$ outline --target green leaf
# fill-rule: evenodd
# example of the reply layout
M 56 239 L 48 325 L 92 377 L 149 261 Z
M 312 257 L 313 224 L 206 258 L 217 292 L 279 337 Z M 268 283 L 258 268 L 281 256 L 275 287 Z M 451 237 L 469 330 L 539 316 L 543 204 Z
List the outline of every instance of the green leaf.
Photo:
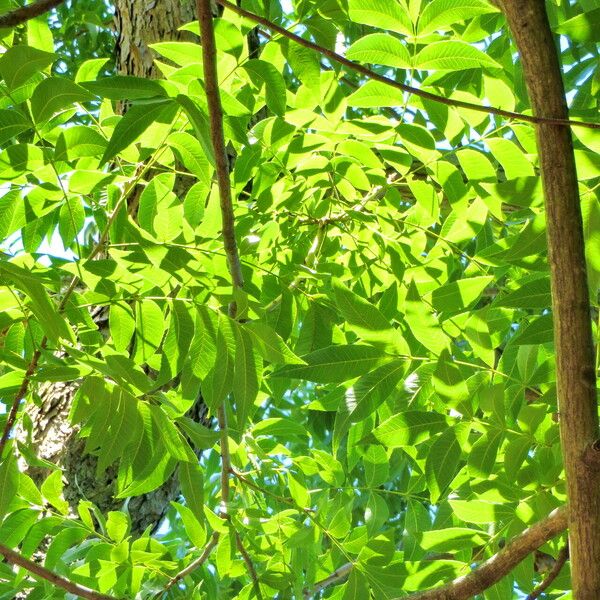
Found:
M 322 383 L 342 382 L 367 373 L 384 360 L 385 356 L 376 348 L 369 346 L 357 344 L 333 346 L 315 351 L 303 357 L 306 364 L 302 365 L 288 365 L 274 372 L 271 377 L 283 377 L 293 379 L 302 379 Z
M 574 41 L 583 43 L 592 42 L 597 42 L 600 38 L 600 8 L 596 8 L 589 11 L 584 12 L 558 25 L 556 32 L 560 34 L 566 35 Z
M 85 210 L 79 197 L 75 196 L 69 196 L 62 205 L 59 212 L 59 232 L 64 249 L 69 248 L 83 228 L 85 223 Z
M 106 525 L 106 529 L 109 536 L 115 543 L 119 543 L 124 539 L 128 532 L 130 527 L 130 521 L 128 516 L 126 513 L 117 511 L 109 511 Z
M 504 466 L 506 474 L 511 481 L 515 480 L 520 469 L 527 457 L 532 447 L 532 439 L 526 435 L 520 435 L 512 439 L 506 446 L 504 450 Z
M 19 471 L 15 458 L 10 454 L 0 462 L 0 519 L 6 515 L 9 506 L 16 497 L 19 481 Z
M 204 482 L 203 471 L 197 464 L 185 462 L 180 464 L 179 469 L 179 479 L 181 486 L 182 493 L 186 501 L 186 505 L 201 523 L 204 519 Z
M 379 310 L 372 304 L 349 289 L 339 280 L 333 279 L 332 284 L 336 305 L 344 318 L 351 324 L 369 330 L 385 330 L 391 328 L 391 324 Z
M 189 120 L 194 129 L 197 139 L 200 143 L 209 162 L 213 167 L 215 164 L 214 152 L 209 134 L 210 128 L 207 116 L 191 98 L 180 94 L 176 97 L 177 102 L 181 105 Z
M 118 351 L 123 351 L 128 348 L 135 329 L 135 321 L 132 307 L 128 304 L 119 301 L 111 306 L 109 314 L 109 326 L 114 347 Z
M 353 395 L 346 393 L 346 404 L 349 409 L 349 417 L 352 422 L 360 421 L 368 416 L 375 410 L 393 393 L 406 371 L 406 360 L 395 360 L 378 367 L 360 378 L 353 386 Z
M 469 395 L 469 390 L 465 380 L 465 377 L 458 365 L 454 361 L 448 350 L 443 350 L 438 359 L 435 371 L 432 378 L 433 387 L 438 395 L 453 406 L 466 399 Z
M 173 458 L 183 462 L 196 463 L 198 459 L 185 439 L 171 420 L 160 406 L 149 404 L 148 407 L 157 430 L 160 432 L 161 438 L 167 450 Z
M 303 360 L 294 354 L 279 335 L 269 326 L 264 323 L 258 322 L 243 324 L 243 328 L 250 333 L 256 344 L 257 349 L 265 360 L 275 364 L 305 364 Z
M 360 572 L 357 568 L 353 568 L 350 573 L 348 580 L 344 587 L 344 592 L 341 600 L 363 600 L 370 597 L 368 581 L 364 574 Z
M 212 448 L 220 438 L 219 432 L 213 431 L 187 417 L 180 417 L 177 421 L 180 428 L 190 439 L 194 444 L 196 448 L 200 450 Z
M 180 66 L 195 64 L 202 65 L 202 53 L 200 45 L 192 42 L 174 41 L 166 41 L 152 44 L 149 45 L 153 50 L 165 58 Z
M 252 415 L 255 401 L 258 393 L 262 368 L 262 362 L 255 351 L 250 335 L 243 329 L 236 326 L 234 330 L 236 341 L 233 380 L 233 394 L 236 408 L 235 412 L 239 431 L 243 431 L 247 419 Z
M 191 543 L 197 548 L 202 548 L 206 542 L 206 531 L 202 524 L 203 516 L 199 517 L 187 506 L 184 506 L 176 502 L 171 502 L 171 504 L 177 511 L 183 523 L 185 531 Z
M 265 99 L 267 107 L 276 115 L 281 116 L 285 114 L 287 102 L 286 99 L 286 85 L 282 75 L 273 65 L 265 61 L 258 59 L 252 59 L 243 64 L 243 67 L 254 82 L 259 81 L 265 86 Z
M 195 323 L 186 302 L 174 300 L 171 304 L 171 312 L 169 326 L 163 345 L 163 350 L 161 360 L 161 366 L 156 383 L 157 386 L 165 384 L 179 374 L 188 355 L 195 331 Z
M 412 35 L 413 31 L 413 26 L 409 14 L 400 2 L 391 2 L 384 0 L 350 0 L 349 5 L 349 15 L 351 20 L 362 25 L 369 25 L 383 29 L 397 32 L 406 35 Z
M 107 141 L 100 133 L 91 127 L 83 126 L 74 126 L 61 131 L 59 138 L 57 140 L 55 150 L 55 159 L 67 161 L 86 156 L 101 156 L 106 149 Z M 107 176 L 104 172 L 101 176 Z
M 177 104 L 171 100 L 165 100 L 148 104 L 131 106 L 119 121 L 116 126 L 100 163 L 102 165 L 111 160 L 114 156 L 134 142 L 152 123 L 157 122 L 168 123 L 173 119 L 177 111 Z
M 461 279 L 444 285 L 434 290 L 431 295 L 432 305 L 436 311 L 459 312 L 467 308 L 475 302 L 494 279 L 492 276 L 481 276 L 465 279 Z
M 212 171 L 209 160 L 203 150 L 201 143 L 193 136 L 185 132 L 174 132 L 168 137 L 167 142 L 175 151 L 185 167 L 203 183 L 209 189 L 212 182 Z
M 433 0 L 425 5 L 419 16 L 417 31 L 419 36 L 424 36 L 438 29 L 446 29 L 454 23 L 474 18 L 479 15 L 498 11 L 495 7 L 484 0 Z
M 362 63 L 373 63 L 381 65 L 404 69 L 411 69 L 411 60 L 409 52 L 406 46 L 398 39 L 388 34 L 374 33 L 360 38 L 350 46 L 346 52 L 347 59 L 358 61 Z
M 458 472 L 464 444 L 470 429 L 470 423 L 460 423 L 448 429 L 435 440 L 428 452 L 425 465 L 425 472 L 432 505 L 436 504 Z
M 448 429 L 448 422 L 446 417 L 435 412 L 407 411 L 395 415 L 386 420 L 373 430 L 372 436 L 386 447 L 391 448 L 412 447 L 430 439 L 433 435 L 444 430 Z
M 0 59 L 0 74 L 4 80 L 9 90 L 14 90 L 27 81 L 34 75 L 52 64 L 57 57 L 55 54 L 42 51 L 32 47 L 19 44 L 10 48 L 4 53 Z
M 304 426 L 289 418 L 268 418 L 260 421 L 253 426 L 252 431 L 254 436 L 264 435 L 265 436 L 276 436 L 284 438 L 284 439 L 290 436 L 296 436 L 305 437 L 308 435 Z
M 514 505 L 505 505 L 490 502 L 476 498 L 467 500 L 451 499 L 448 501 L 455 515 L 461 520 L 469 523 L 482 524 L 494 523 L 502 520 L 506 520 L 514 518 Z
M 535 345 L 551 343 L 554 341 L 553 320 L 551 314 L 546 314 L 534 319 L 531 323 L 520 329 L 516 336 L 510 342 L 515 345 Z
M 500 68 L 500 65 L 487 54 L 471 45 L 458 41 L 444 41 L 442 42 L 434 42 L 425 46 L 416 56 L 413 64 L 414 68 L 424 70 L 444 70 L 457 71 L 467 69 L 474 69 L 483 67 Z
M 49 297 L 44 287 L 39 283 L 39 279 L 34 276 L 29 272 L 11 263 L 5 262 L 0 262 L 0 274 L 9 278 L 15 283 L 16 287 L 24 291 L 30 299 L 31 303 L 32 309 L 41 326 L 45 333 L 51 341 L 56 342 L 60 337 L 73 342 L 73 334 L 64 319 L 57 311 Z
M 443 552 L 452 552 L 483 545 L 487 540 L 489 535 L 482 531 L 465 528 L 455 527 L 451 528 L 422 532 L 421 537 L 420 544 L 423 549 L 428 551 Z
M 549 277 L 539 277 L 522 284 L 517 289 L 499 297 L 494 301 L 494 306 L 498 307 L 534 309 L 541 309 L 550 308 L 551 304 L 550 285 Z
M 31 123 L 19 112 L 15 109 L 10 110 L 0 110 L 0 144 L 3 144 L 17 135 L 27 130 L 31 127 Z
M 215 362 L 202 384 L 202 393 L 207 406 L 214 412 L 224 402 L 228 394 L 232 391 L 234 367 L 234 358 L 229 349 L 229 345 L 226 339 L 223 326 L 221 323 L 217 333 Z
M 51 473 L 43 482 L 40 489 L 44 498 L 62 514 L 66 515 L 69 509 L 69 505 L 63 497 L 63 492 L 62 471 L 56 470 Z
M 74 104 L 93 100 L 94 96 L 84 88 L 67 79 L 55 77 L 51 77 L 43 80 L 36 88 L 31 99 L 31 109 L 33 118 L 36 123 L 40 123 L 49 119 L 56 113 L 66 109 L 75 109 Z
M 408 325 L 413 336 L 424 346 L 434 354 L 438 355 L 448 347 L 449 340 L 441 327 L 437 318 L 432 311 L 423 300 L 414 282 L 411 281 L 408 288 L 405 305 L 405 320 Z
M 404 93 L 400 90 L 378 81 L 368 81 L 347 98 L 348 106 L 360 108 L 393 107 L 400 107 L 406 105 L 406 99 Z
M 130 100 L 147 99 L 159 97 L 166 97 L 167 93 L 161 82 L 149 79 L 131 76 L 121 75 L 117 75 L 109 78 L 97 79 L 93 81 L 88 81 L 80 82 L 80 85 L 95 95 L 115 101 L 124 100 Z
M 492 430 L 479 438 L 472 446 L 467 462 L 470 476 L 487 479 L 493 471 L 498 451 L 501 444 L 504 438 L 504 432 L 497 430 Z

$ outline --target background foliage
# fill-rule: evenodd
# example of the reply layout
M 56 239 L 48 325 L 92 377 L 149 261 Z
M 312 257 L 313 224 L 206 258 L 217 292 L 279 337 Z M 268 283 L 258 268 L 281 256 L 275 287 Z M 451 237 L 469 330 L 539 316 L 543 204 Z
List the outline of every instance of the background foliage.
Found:
M 44 382 L 82 382 L 70 414 L 102 470 L 117 462 L 116 496 L 123 499 L 153 490 L 177 468 L 183 493 L 156 534 L 130 537 L 128 507 L 105 514 L 83 499 L 75 516 L 61 497 L 61 471 L 52 469 L 40 489 L 22 468 L 39 465 L 25 443 L 9 442 L 0 463 L 0 540 L 31 558 L 46 535 L 45 567 L 114 597 L 253 598 L 390 598 L 425 589 L 469 572 L 470 566 L 496 553 L 503 543 L 565 502 L 558 432 L 545 220 L 532 125 L 424 100 L 359 75 L 264 29 L 260 58 L 249 58 L 245 36 L 254 25 L 226 10 L 215 22 L 225 130 L 233 160 L 236 229 L 246 286 L 232 295 L 221 234 L 221 220 L 207 120 L 200 45 L 191 41 L 154 44 L 162 79 L 153 81 L 112 74 L 109 8 L 93 0 L 64 5 L 53 15 L 1 33 L 5 52 L 0 59 L 0 237 L 4 240 L 0 271 L 0 396 L 8 411 L 37 350 L 42 348 L 26 401 L 36 403 Z M 372 0 L 298 0 L 292 3 L 248 2 L 243 6 L 383 75 L 445 97 L 521 112 L 529 110 L 520 68 L 501 14 L 485 0 L 378 1 Z M 547 2 L 560 50 L 572 116 L 586 121 L 598 118 L 600 5 L 590 2 Z M 574 128 L 592 302 L 597 319 L 600 276 L 600 214 L 598 202 L 600 133 Z M 220 434 L 185 416 L 200 392 L 212 414 L 224 401 L 228 412 L 233 487 L 228 522 L 218 518 L 221 489 Z M 0 598 L 27 588 L 30 598 L 63 598 L 63 591 L 0 563 Z M 522 597 L 540 578 L 530 557 L 484 595 L 486 600 Z M 216 530 L 221 536 L 208 561 L 166 592 L 170 579 L 200 555 Z M 88 313 L 91 306 L 110 306 L 109 333 L 102 336 Z M 566 569 L 546 597 L 570 598 Z M 349 562 L 353 569 L 321 591 L 312 587 Z M 542 549 L 554 557 L 565 540 L 556 539 Z M 257 573 L 255 582 L 239 547 L 239 538 Z M 226 314 L 233 298 L 239 307 L 236 321 Z M 116 106 L 125 100 L 130 108 L 122 116 Z

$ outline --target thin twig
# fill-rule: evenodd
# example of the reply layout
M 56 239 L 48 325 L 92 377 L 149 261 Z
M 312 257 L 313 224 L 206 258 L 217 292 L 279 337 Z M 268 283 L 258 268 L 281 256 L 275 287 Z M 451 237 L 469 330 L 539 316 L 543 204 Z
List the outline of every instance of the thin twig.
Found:
M 527 596 L 526 600 L 535 600 L 547 589 L 558 576 L 568 557 L 568 545 L 564 545 L 560 550 L 552 568 L 547 574 L 541 583 Z
M 163 592 L 167 591 L 188 575 L 200 567 L 205 563 L 213 549 L 217 544 L 219 540 L 220 534 L 219 532 L 215 531 L 209 540 L 200 556 L 174 576 L 164 588 Z
M 17 552 L 0 543 L 0 554 L 2 554 L 8 563 L 21 567 L 33 574 L 70 593 L 89 600 L 115 600 L 114 596 L 103 594 L 86 587 L 73 582 L 47 569 L 41 565 L 22 556 Z
M 335 571 L 325 578 L 316 583 L 309 589 L 305 589 L 303 593 L 304 598 L 307 599 L 314 596 L 328 587 L 340 583 L 348 577 L 354 565 L 350 562 L 348 562 L 339 567 Z
M 241 537 L 238 531 L 235 531 L 236 545 L 245 563 L 250 574 L 255 592 L 256 597 L 258 600 L 262 600 L 262 595 L 259 582 L 257 573 L 255 568 L 252 562 L 251 558 L 243 545 Z
M 346 67 L 363 75 L 372 80 L 382 83 L 416 96 L 449 106 L 467 109 L 531 123 L 544 123 L 575 126 L 593 129 L 600 129 L 600 123 L 563 119 L 543 118 L 525 114 L 448 98 L 398 82 L 388 77 L 379 74 L 364 66 L 354 62 L 335 52 L 319 45 L 289 31 L 265 18 L 244 9 L 226 0 L 215 0 L 221 5 L 244 17 L 269 29 Z
M 222 220 L 222 229 L 224 246 L 234 289 L 243 287 L 244 283 L 235 235 L 235 227 L 228 158 L 225 143 L 223 127 L 223 115 L 220 96 L 216 63 L 216 46 L 210 0 L 197 0 L 197 9 L 200 27 L 204 76 L 204 82 L 208 108 L 212 146 L 214 150 Z M 235 312 L 235 304 L 232 304 L 230 312 Z
M 20 403 L 27 393 L 30 380 L 36 369 L 41 355 L 41 349 L 36 349 L 33 354 L 21 384 L 16 394 L 10 409 L 0 440 L 0 458 L 2 457 L 5 446 L 9 438 L 15 423 Z M 45 347 L 46 337 L 42 341 L 41 347 Z
M 64 0 L 38 0 L 38 2 L 18 8 L 2 15 L 0 15 L 0 28 L 5 28 L 14 27 L 26 22 L 58 6 L 64 2 Z
M 217 413 L 220 433 L 221 471 L 221 507 L 220 511 L 221 517 L 227 519 L 229 515 L 230 485 L 231 461 L 229 445 L 228 428 L 226 409 L 224 403 L 219 408 Z

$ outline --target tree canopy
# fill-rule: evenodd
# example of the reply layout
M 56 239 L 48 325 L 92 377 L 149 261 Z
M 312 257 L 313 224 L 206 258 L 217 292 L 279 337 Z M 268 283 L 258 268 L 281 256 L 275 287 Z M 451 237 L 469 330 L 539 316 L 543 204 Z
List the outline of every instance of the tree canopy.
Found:
M 486 0 L 244 0 L 240 6 L 220 0 L 218 9 L 198 0 L 198 20 L 183 25 L 181 38 L 153 42 L 153 79 L 116 71 L 111 6 L 99 0 L 18 2 L 2 0 L 0 9 L 0 194 L 0 556 L 0 598 L 182 598 L 478 599 L 574 598 L 567 557 L 567 493 L 561 444 L 553 300 L 570 291 L 552 286 L 546 238 L 548 218 L 535 130 L 541 124 L 567 129 L 564 119 L 532 113 L 521 60 L 502 9 Z M 547 0 L 546 10 L 562 68 L 576 162 L 586 261 L 589 305 L 594 336 L 600 324 L 600 127 L 598 123 L 600 3 Z M 39 450 L 58 409 L 47 400 L 68 389 L 68 436 L 59 440 L 74 447 L 72 463 L 57 462 Z M 163 518 L 139 524 L 136 500 L 172 484 L 175 493 L 156 508 Z M 107 482 L 110 506 L 94 497 L 81 474 L 88 457 L 93 457 L 93 478 Z M 594 374 L 584 373 L 593 391 L 600 355 L 596 349 Z

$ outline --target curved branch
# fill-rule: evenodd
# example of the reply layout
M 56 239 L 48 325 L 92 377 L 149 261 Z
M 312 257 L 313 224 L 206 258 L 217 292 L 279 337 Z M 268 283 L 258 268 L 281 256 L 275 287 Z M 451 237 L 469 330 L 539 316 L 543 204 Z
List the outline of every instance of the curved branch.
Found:
M 5 28 L 14 27 L 26 22 L 58 6 L 64 2 L 64 0 L 38 0 L 38 2 L 11 11 L 0 16 L 0 28 Z
M 217 3 L 250 20 L 267 28 L 348 68 L 363 75 L 372 80 L 380 82 L 413 95 L 446 105 L 476 111 L 531 123 L 545 123 L 559 125 L 566 125 L 583 127 L 593 129 L 600 129 L 600 123 L 595 123 L 565 119 L 526 115 L 525 114 L 448 98 L 398 82 L 388 77 L 379 74 L 332 51 L 291 32 L 265 18 L 244 9 L 226 0 L 216 0 Z
M 512 540 L 496 554 L 475 568 L 469 573 L 439 588 L 416 593 L 402 598 L 402 600 L 467 600 L 489 588 L 505 576 L 520 563 L 523 559 L 552 538 L 566 530 L 568 518 L 566 506 L 555 510 L 546 518 L 533 525 Z
M 561 549 L 553 566 L 544 579 L 527 597 L 526 600 L 536 600 L 552 583 L 560 573 L 569 555 L 568 545 L 564 545 Z
M 223 115 L 220 97 L 216 63 L 216 48 L 210 0 L 197 0 L 197 9 L 200 28 L 205 89 L 209 114 L 211 139 L 214 150 L 222 219 L 222 229 L 224 246 L 228 261 L 229 270 L 234 288 L 242 288 L 244 283 L 235 235 L 233 204 L 231 190 L 229 163 L 225 144 L 223 126 Z
M 115 600 L 115 596 L 109 596 L 80 585 L 69 580 L 22 556 L 17 552 L 0 543 L 0 554 L 3 555 L 8 563 L 21 567 L 35 575 L 70 593 L 89 600 Z

